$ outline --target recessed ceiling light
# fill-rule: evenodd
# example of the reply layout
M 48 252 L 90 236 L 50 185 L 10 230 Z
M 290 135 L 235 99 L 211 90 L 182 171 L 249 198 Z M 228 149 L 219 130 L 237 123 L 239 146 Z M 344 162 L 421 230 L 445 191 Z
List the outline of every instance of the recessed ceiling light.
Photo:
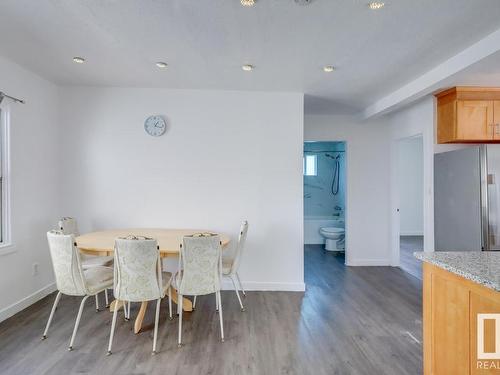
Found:
M 241 4 L 244 6 L 250 7 L 255 5 L 255 0 L 241 0 Z
M 384 2 L 374 1 L 375 2 L 370 2 L 368 5 L 369 8 L 373 10 L 377 10 L 382 8 L 386 5 L 385 4 Z
M 242 64 L 242 69 L 245 71 L 252 71 L 254 68 L 254 66 L 250 64 L 244 64 L 243 66 Z
M 161 69 L 163 69 L 167 68 L 168 64 L 164 62 L 156 62 L 156 66 Z
M 325 72 L 329 73 L 334 71 L 335 68 L 333 67 L 335 66 L 329 65 L 323 67 L 324 72 Z
M 85 59 L 81 57 L 73 57 L 73 60 L 75 63 L 82 64 L 85 62 Z

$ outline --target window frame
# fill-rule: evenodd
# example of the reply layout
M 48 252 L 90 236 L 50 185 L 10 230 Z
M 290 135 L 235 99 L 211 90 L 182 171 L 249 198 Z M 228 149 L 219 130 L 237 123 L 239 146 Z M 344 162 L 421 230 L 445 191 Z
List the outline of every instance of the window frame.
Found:
M 314 154 L 304 154 L 303 159 L 303 176 L 306 177 L 316 177 L 318 174 L 318 164 L 317 166 L 318 160 L 318 155 Z M 309 158 L 313 158 L 314 162 L 313 163 L 314 168 L 313 173 L 308 173 L 308 167 L 307 169 L 308 164 L 307 159 Z

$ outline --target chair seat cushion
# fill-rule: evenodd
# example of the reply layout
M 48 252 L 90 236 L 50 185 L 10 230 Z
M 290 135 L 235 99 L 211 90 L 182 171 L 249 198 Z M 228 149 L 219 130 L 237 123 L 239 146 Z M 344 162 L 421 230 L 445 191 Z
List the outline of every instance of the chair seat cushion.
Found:
M 96 266 L 91 268 L 87 269 L 83 272 L 87 285 L 89 292 L 93 294 L 97 293 L 107 288 L 111 288 L 113 285 L 113 269 L 106 267 Z
M 113 256 L 99 256 L 83 255 L 85 256 L 81 256 L 82 263 L 82 267 L 84 270 L 87 269 L 94 267 L 102 267 L 100 266 L 111 267 L 113 264 Z

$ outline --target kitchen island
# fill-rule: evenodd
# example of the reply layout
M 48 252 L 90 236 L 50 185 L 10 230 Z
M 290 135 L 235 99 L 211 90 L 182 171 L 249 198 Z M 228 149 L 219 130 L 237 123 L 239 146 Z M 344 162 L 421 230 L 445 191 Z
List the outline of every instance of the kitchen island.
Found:
M 470 252 L 419 252 L 414 254 L 416 258 L 423 261 L 423 302 L 424 374 L 455 374 L 500 374 L 500 252 L 488 252 L 472 251 Z M 499 314 L 497 315 L 482 315 L 480 314 Z

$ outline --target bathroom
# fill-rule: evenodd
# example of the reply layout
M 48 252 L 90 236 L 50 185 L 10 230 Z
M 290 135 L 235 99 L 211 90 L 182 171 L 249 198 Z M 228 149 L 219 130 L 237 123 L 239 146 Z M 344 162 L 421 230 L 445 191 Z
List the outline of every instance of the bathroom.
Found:
M 345 155 L 346 147 L 345 142 L 304 142 L 304 149 L 304 239 L 305 245 L 322 245 L 323 250 L 338 254 L 345 251 L 345 209 L 346 159 Z

